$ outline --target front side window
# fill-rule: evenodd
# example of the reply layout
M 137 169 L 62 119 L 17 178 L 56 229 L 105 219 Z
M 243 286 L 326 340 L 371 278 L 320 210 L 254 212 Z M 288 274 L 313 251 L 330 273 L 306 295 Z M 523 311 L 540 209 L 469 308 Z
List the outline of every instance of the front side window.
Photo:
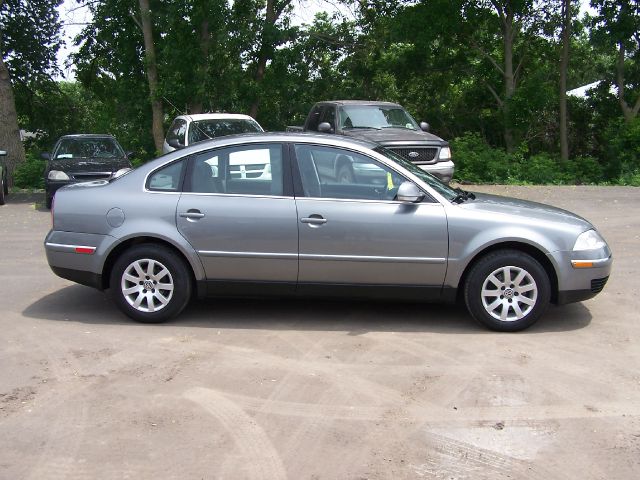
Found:
M 259 124 L 252 119 L 209 119 L 205 120 L 200 120 L 191 122 L 188 135 L 189 145 L 202 141 L 214 138 L 228 135 L 257 132 L 263 131 Z
M 335 131 L 335 114 L 336 110 L 334 105 L 326 105 L 323 109 L 321 115 L 319 124 L 325 122 L 330 124 L 332 131 Z
M 457 197 L 458 192 L 429 173 L 423 170 L 413 163 L 408 161 L 394 152 L 384 147 L 377 147 L 374 151 L 392 160 L 410 172 L 415 175 L 448 200 L 452 200 Z
M 181 177 L 182 177 L 182 171 L 185 161 L 181 160 L 170 164 L 157 170 L 150 175 L 147 182 L 147 188 L 151 190 L 160 191 L 174 192 L 179 190 Z
M 187 122 L 182 119 L 176 119 L 171 126 L 167 134 L 167 142 L 173 140 L 177 140 L 180 144 L 185 145 L 185 137 L 187 126 Z
M 284 195 L 283 180 L 283 157 L 281 144 L 270 144 L 268 145 L 247 145 L 223 148 L 201 153 L 194 156 L 193 167 L 189 176 L 188 190 L 195 193 L 239 194 L 250 195 L 271 195 L 280 196 Z
M 304 195 L 308 197 L 323 198 L 390 201 L 395 199 L 398 188 L 405 178 L 393 170 L 371 158 L 356 152 L 332 147 L 299 144 L 295 146 L 296 158 Z
M 318 125 L 320 122 L 321 106 L 317 105 L 314 106 L 309 115 L 306 124 L 306 129 L 310 131 L 317 131 Z

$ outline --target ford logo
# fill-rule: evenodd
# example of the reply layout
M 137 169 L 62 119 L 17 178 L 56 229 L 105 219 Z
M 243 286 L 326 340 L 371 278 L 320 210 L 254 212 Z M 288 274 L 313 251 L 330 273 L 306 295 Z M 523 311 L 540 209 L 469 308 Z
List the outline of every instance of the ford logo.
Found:
M 412 151 L 408 153 L 408 156 L 412 158 L 415 158 L 419 157 L 419 152 L 413 151 Z

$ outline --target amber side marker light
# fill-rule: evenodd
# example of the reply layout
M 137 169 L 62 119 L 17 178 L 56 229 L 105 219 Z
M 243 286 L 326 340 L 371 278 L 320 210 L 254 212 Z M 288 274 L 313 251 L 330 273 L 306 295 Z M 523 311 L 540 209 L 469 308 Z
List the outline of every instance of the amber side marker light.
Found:
M 591 261 L 584 261 L 572 260 L 572 266 L 575 268 L 589 268 L 593 267 L 593 262 Z

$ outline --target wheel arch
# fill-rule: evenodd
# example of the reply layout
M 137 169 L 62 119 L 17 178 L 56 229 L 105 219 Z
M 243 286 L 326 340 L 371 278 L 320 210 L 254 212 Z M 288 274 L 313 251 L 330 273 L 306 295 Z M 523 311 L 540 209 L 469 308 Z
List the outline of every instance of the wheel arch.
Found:
M 115 246 L 109 253 L 103 265 L 102 272 L 102 289 L 105 290 L 109 288 L 111 272 L 115 263 L 121 254 L 133 246 L 144 244 L 152 244 L 162 246 L 167 248 L 177 255 L 186 265 L 191 276 L 195 291 L 199 290 L 199 283 L 197 280 L 192 263 L 182 250 L 167 240 L 152 236 L 135 236 L 127 239 Z
M 555 267 L 547 256 L 543 251 L 532 245 L 524 242 L 512 241 L 508 241 L 490 245 L 477 252 L 465 267 L 458 283 L 457 294 L 457 300 L 460 301 L 463 295 L 464 285 L 469 273 L 475 264 L 482 258 L 488 254 L 500 250 L 516 250 L 528 254 L 539 262 L 545 270 L 550 281 L 551 293 L 551 301 L 556 303 L 558 292 L 558 277 Z

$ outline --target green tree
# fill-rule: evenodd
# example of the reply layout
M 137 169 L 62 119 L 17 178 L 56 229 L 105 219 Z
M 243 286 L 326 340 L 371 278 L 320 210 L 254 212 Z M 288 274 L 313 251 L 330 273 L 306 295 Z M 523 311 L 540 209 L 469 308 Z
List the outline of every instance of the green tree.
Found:
M 62 0 L 0 0 L 0 145 L 8 152 L 7 163 L 9 174 L 9 185 L 12 185 L 12 174 L 18 164 L 25 160 L 25 153 L 20 137 L 18 122 L 18 106 L 23 105 L 32 97 L 31 93 L 40 85 L 49 82 L 52 74 L 56 71 L 56 54 L 60 46 L 60 23 L 56 9 Z

